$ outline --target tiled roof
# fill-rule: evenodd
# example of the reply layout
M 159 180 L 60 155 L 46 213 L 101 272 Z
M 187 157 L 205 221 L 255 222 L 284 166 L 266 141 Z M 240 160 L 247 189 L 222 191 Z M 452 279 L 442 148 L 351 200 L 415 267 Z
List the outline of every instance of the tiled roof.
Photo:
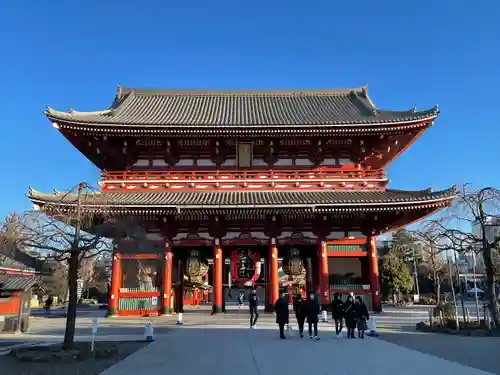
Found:
M 432 192 L 430 190 L 416 191 L 388 190 L 384 191 L 342 191 L 320 190 L 284 191 L 181 191 L 113 192 L 109 191 L 86 196 L 82 201 L 82 206 L 112 206 L 126 208 L 178 208 L 182 209 L 211 208 L 241 208 L 278 207 L 282 208 L 302 206 L 344 206 L 391 205 L 398 204 L 403 205 L 424 203 L 450 199 L 455 196 L 455 188 L 442 191 Z M 43 204 L 47 203 L 69 205 L 75 205 L 77 195 L 60 193 L 46 194 L 30 189 L 28 196 L 34 203 Z
M 24 291 L 28 290 L 35 285 L 37 285 L 43 288 L 43 284 L 38 276 L 12 275 L 0 275 L 0 290 Z
M 40 271 L 42 267 L 42 262 L 38 259 L 30 255 L 25 252 L 20 250 L 14 246 L 4 246 L 0 248 L 0 258 L 2 261 L 0 265 L 7 267 L 15 268 L 20 269 L 34 269 Z M 0 234 L 0 236 L 0 242 L 2 239 Z
M 237 127 L 286 127 L 317 126 L 322 127 L 335 126 L 392 124 L 414 122 L 431 119 L 439 114 L 438 107 L 418 112 L 414 110 L 402 111 L 391 111 L 376 109 L 367 92 L 367 87 L 358 89 L 316 90 L 273 90 L 251 91 L 199 90 L 195 91 L 181 90 L 129 89 L 120 88 L 111 108 L 107 110 L 95 112 L 80 112 L 76 111 L 62 112 L 47 108 L 46 115 L 54 121 L 58 120 L 76 124 L 123 125 L 138 126 L 199 128 L 204 127 L 212 128 Z

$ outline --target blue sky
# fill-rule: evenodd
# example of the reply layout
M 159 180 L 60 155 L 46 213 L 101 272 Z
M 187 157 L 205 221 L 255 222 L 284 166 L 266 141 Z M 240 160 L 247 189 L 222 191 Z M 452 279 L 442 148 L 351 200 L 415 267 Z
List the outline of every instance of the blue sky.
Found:
M 477 186 L 500 186 L 499 148 L 500 27 L 497 18 L 500 2 L 491 0 L 469 2 L 453 0 L 387 1 L 217 1 L 72 1 L 63 0 L 25 1 L 5 0 L 0 7 L 0 30 L 2 37 L 0 60 L 0 103 L 2 127 L 0 142 L 2 181 L 0 185 L 0 218 L 12 210 L 25 210 L 31 207 L 25 195 L 30 185 L 41 191 L 65 190 L 82 181 L 97 183 L 99 172 L 52 127 L 42 113 L 47 104 L 59 110 L 103 110 L 111 103 L 118 84 L 131 87 L 193 88 L 328 88 L 369 86 L 369 93 L 378 107 L 388 109 L 429 108 L 439 103 L 442 113 L 435 125 L 389 168 L 390 187 L 403 189 L 446 188 L 456 183 L 470 182 Z

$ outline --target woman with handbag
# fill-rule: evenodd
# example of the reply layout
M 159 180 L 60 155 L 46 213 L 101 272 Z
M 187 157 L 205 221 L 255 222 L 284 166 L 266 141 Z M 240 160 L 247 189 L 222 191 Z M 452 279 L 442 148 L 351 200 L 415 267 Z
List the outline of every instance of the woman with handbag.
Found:
M 369 317 L 368 309 L 366 305 L 362 300 L 360 296 L 357 296 L 355 300 L 355 304 L 356 322 L 358 333 L 358 338 L 364 339 L 364 333 L 367 328 L 367 321 Z

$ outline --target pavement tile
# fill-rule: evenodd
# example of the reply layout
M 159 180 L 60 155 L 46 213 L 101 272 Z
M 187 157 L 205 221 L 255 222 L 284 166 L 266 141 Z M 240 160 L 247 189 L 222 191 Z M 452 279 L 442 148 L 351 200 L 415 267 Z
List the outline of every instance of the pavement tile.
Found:
M 279 340 L 276 330 L 263 329 L 257 330 L 230 328 L 223 329 L 211 328 L 173 329 L 170 335 L 161 338 L 105 371 L 101 375 L 124 375 L 135 374 L 153 369 L 164 369 L 176 375 L 188 375 L 200 373 L 219 375 L 268 375 L 285 374 L 289 375 L 320 374 L 326 375 L 341 374 L 346 375 L 387 374 L 390 368 L 397 369 L 398 375 L 418 375 L 436 373 L 452 373 L 456 375 L 485 375 L 489 373 L 376 339 L 354 340 L 336 339 L 332 332 L 325 332 L 320 342 L 315 342 L 295 336 L 288 340 Z

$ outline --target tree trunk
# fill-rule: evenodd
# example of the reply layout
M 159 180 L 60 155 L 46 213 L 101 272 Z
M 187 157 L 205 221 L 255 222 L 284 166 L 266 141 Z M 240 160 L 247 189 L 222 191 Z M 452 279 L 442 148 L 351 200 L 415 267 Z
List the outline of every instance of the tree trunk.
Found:
M 440 278 L 436 273 L 436 280 L 435 278 L 436 288 L 436 292 L 437 298 L 436 300 L 438 304 L 441 302 L 441 285 Z
M 79 262 L 79 255 L 78 251 L 71 251 L 70 256 L 69 263 L 68 276 L 69 298 L 67 312 L 66 325 L 63 346 L 63 348 L 67 350 L 72 348 L 74 342 L 75 330 L 76 316 L 77 294 L 77 285 Z
M 494 266 L 492 260 L 492 246 L 485 242 L 483 245 L 483 256 L 485 268 L 486 276 L 486 290 L 485 290 L 493 325 L 498 329 L 500 326 L 500 319 L 499 312 L 497 306 L 496 294 L 495 285 L 495 273 Z

